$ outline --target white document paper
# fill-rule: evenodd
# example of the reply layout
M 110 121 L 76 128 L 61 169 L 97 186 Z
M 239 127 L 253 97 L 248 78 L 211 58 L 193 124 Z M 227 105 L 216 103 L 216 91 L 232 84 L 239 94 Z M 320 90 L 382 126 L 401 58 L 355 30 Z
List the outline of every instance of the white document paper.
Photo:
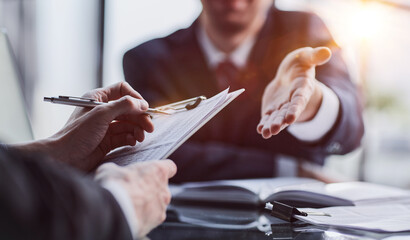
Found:
M 410 231 L 410 204 L 376 204 L 378 205 L 359 206 L 337 207 L 333 207 L 317 209 L 307 208 L 300 208 L 299 210 L 306 212 L 323 212 L 328 214 L 331 216 L 294 216 L 298 219 L 313 224 L 318 225 L 361 230 L 365 230 L 385 233 Z
M 198 106 L 193 109 L 179 112 L 168 115 L 156 115 L 152 120 L 154 127 L 154 133 L 146 133 L 145 139 L 142 143 L 138 143 L 132 147 L 125 147 L 112 152 L 106 158 L 107 161 L 111 161 L 119 165 L 124 166 L 134 162 L 141 161 L 165 159 L 170 155 L 183 143 L 221 110 L 244 91 L 243 89 L 228 93 L 229 89 L 227 89 L 209 99 L 203 100 Z

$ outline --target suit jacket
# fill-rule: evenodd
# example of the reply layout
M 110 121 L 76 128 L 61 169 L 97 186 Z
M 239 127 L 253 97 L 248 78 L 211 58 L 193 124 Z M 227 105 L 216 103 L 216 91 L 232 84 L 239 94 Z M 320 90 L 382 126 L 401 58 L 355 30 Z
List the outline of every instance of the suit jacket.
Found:
M 110 193 L 91 180 L 62 164 L 56 164 L 38 156 L 25 156 L 0 146 L 0 239 L 71 239 L 132 239 L 131 233 L 126 220 L 119 205 Z
M 326 156 L 333 154 L 345 154 L 359 146 L 364 130 L 361 112 L 362 108 L 358 96 L 357 90 L 351 81 L 345 64 L 342 59 L 340 51 L 322 21 L 315 15 L 299 12 L 283 12 L 272 7 L 265 23 L 250 54 L 246 68 L 242 70 L 238 87 L 245 87 L 245 93 L 229 105 L 194 135 L 171 156 L 178 166 L 179 171 L 173 182 L 237 178 L 270 177 L 275 173 L 275 160 L 278 154 L 288 155 L 322 164 Z M 309 143 L 299 141 L 286 130 L 268 140 L 264 140 L 255 130 L 260 118 L 261 99 L 265 87 L 274 77 L 281 61 L 290 51 L 307 46 L 329 46 L 333 52 L 331 60 L 323 66 L 317 67 L 316 78 L 333 90 L 339 98 L 341 105 L 337 121 L 331 131 L 317 142 Z M 198 19 L 189 28 L 180 30 L 164 38 L 155 39 L 142 44 L 126 52 L 123 59 L 125 79 L 152 105 L 159 105 L 201 95 L 213 96 L 219 91 L 214 73 L 208 67 L 197 38 Z

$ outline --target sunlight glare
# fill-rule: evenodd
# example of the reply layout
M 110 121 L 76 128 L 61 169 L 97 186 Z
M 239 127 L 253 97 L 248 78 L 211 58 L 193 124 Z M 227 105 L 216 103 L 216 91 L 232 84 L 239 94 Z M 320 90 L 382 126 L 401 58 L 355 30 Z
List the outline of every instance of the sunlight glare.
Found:
M 360 39 L 369 39 L 376 38 L 380 34 L 381 34 L 384 28 L 385 22 L 385 12 L 383 8 L 379 5 L 367 3 L 362 3 L 352 8 L 352 11 L 350 21 L 353 37 Z

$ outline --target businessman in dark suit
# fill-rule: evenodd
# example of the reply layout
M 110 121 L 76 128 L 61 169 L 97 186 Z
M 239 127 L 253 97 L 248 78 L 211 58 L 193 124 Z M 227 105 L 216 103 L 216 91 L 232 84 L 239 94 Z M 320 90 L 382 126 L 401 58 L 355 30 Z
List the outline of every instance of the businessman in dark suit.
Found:
M 149 105 L 127 83 L 120 83 L 109 87 L 92 91 L 84 96 L 110 103 L 90 109 L 77 108 L 63 129 L 49 138 L 28 143 L 12 145 L 0 145 L 0 239 L 118 239 L 132 239 L 141 238 L 165 219 L 166 206 L 170 201 L 170 194 L 168 188 L 168 179 L 175 174 L 176 166 L 172 161 L 166 160 L 138 163 L 121 168 L 109 162 L 98 167 L 103 161 L 104 157 L 110 150 L 127 145 L 135 145 L 136 141 L 143 141 L 145 132 L 153 132 L 153 126 L 148 115 L 144 114 Z M 95 181 L 85 175 L 84 171 L 89 171 L 97 167 Z
M 359 146 L 364 130 L 361 113 L 362 109 L 355 86 L 351 81 L 340 51 L 322 21 L 317 16 L 307 13 L 278 11 L 271 0 L 202 0 L 203 10 L 200 16 L 189 28 L 180 30 L 166 37 L 149 41 L 128 51 L 124 56 L 123 63 L 125 79 L 137 90 L 141 92 L 150 104 L 158 105 L 201 95 L 212 96 L 228 86 L 233 90 L 245 88 L 245 93 L 227 107 L 194 135 L 171 156 L 181 170 L 172 181 L 176 182 L 221 179 L 265 177 L 272 177 L 278 174 L 276 161 L 280 155 L 287 155 L 322 165 L 326 157 L 332 154 L 346 154 Z

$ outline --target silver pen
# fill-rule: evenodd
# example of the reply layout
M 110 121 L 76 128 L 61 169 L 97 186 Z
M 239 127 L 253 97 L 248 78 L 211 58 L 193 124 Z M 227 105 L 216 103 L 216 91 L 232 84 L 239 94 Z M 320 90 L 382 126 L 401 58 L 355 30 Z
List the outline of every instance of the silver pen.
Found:
M 57 97 L 44 97 L 44 101 L 59 104 L 69 105 L 76 106 L 85 107 L 89 107 L 91 108 L 100 105 L 106 104 L 106 102 L 99 102 L 94 99 L 81 97 L 65 96 L 61 96 Z M 145 113 L 152 114 L 161 114 L 170 115 L 170 113 L 153 108 L 148 108 L 147 112 Z

